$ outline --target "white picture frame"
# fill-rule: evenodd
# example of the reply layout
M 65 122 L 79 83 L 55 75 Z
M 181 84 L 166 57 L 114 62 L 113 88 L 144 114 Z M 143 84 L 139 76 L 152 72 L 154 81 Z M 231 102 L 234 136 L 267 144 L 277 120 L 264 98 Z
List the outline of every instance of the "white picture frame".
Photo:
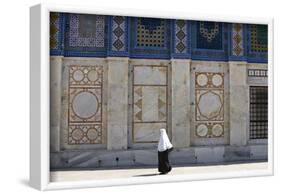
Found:
M 30 47 L 31 51 L 30 60 L 30 86 L 31 90 L 30 97 L 30 166 L 30 185 L 39 190 L 47 190 L 62 189 L 96 187 L 139 184 L 159 183 L 196 180 L 217 179 L 243 177 L 266 176 L 273 175 L 274 170 L 273 165 L 273 18 L 256 18 L 233 16 L 208 15 L 174 12 L 166 12 L 152 11 L 148 12 L 140 10 L 126 10 L 118 8 L 114 9 L 91 7 L 82 7 L 66 5 L 45 4 L 41 4 L 30 7 Z M 59 182 L 49 182 L 50 174 L 50 141 L 50 126 L 49 122 L 50 118 L 50 101 L 49 92 L 50 88 L 49 47 L 49 12 L 68 12 L 77 13 L 100 14 L 113 15 L 136 16 L 144 16 L 174 19 L 201 20 L 205 20 L 225 22 L 251 23 L 268 25 L 268 72 L 269 104 L 268 108 L 269 112 L 268 125 L 268 168 L 265 170 L 245 171 L 244 173 L 238 172 L 223 172 L 214 174 L 210 173 L 197 175 L 179 175 L 155 177 L 133 177 L 129 179 L 121 179 L 93 181 Z

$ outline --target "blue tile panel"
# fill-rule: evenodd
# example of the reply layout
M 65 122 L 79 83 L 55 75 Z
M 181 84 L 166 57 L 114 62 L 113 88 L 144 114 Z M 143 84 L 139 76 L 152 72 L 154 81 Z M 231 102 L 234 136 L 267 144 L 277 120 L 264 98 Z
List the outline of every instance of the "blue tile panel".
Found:
M 171 21 L 163 19 L 145 18 L 130 18 L 130 41 L 129 45 L 130 49 L 130 58 L 153 58 L 170 59 L 170 44 L 171 34 L 170 36 Z
M 51 12 L 50 15 L 50 51 L 50 55 L 63 55 L 63 50 L 64 32 L 64 14 L 55 12 Z
M 204 22 L 192 21 L 191 24 L 191 48 L 192 46 L 191 55 L 191 59 L 196 60 L 201 60 L 222 61 L 227 61 L 228 59 L 228 33 L 229 27 L 227 23 L 211 22 Z
M 189 59 L 191 56 L 191 32 L 191 25 L 190 21 L 180 20 L 173 20 L 172 23 L 173 23 L 172 27 L 172 44 L 171 57 L 174 58 L 183 58 Z
M 65 44 L 64 54 L 65 56 L 90 57 L 107 57 L 107 39 L 108 17 L 104 16 L 97 15 L 79 14 L 66 14 L 65 33 Z
M 247 33 L 246 35 L 247 30 L 247 26 L 246 24 L 242 24 L 234 23 L 232 24 L 228 24 L 230 25 L 229 30 L 229 60 L 232 61 L 246 61 L 247 59 L 247 54 L 246 56 L 247 48 L 247 43 L 246 45 L 247 39 L 246 41 Z
M 109 32 L 108 36 L 109 36 L 108 52 L 108 56 L 120 56 L 120 57 L 129 55 L 128 48 L 128 37 L 129 30 L 128 32 L 129 27 L 128 22 L 128 17 L 120 16 L 110 16 L 109 19 Z
M 268 30 L 267 25 L 247 25 L 247 52 L 247 60 L 250 62 L 256 62 L 267 63 L 268 59 L 268 37 L 267 39 L 268 34 Z
M 194 38 L 196 37 L 196 49 L 223 50 L 223 36 L 222 23 L 216 22 L 207 22 L 199 21 L 201 22 L 196 22 L 196 35 Z
M 50 16 L 50 54 L 77 57 L 106 57 L 111 56 L 137 58 L 152 59 L 169 59 L 173 58 L 199 60 L 220 61 L 245 61 L 259 63 L 267 63 L 268 47 L 267 35 L 268 31 L 266 25 L 241 24 L 203 21 L 176 20 L 172 19 L 149 18 L 113 16 L 61 13 L 52 13 Z

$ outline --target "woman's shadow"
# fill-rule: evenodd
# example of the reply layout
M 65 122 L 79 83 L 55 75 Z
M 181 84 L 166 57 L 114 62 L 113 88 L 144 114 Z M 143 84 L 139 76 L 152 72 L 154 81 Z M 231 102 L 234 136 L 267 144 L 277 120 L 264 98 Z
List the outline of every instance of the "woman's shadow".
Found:
M 133 177 L 141 177 L 152 176 L 156 176 L 160 174 L 158 173 L 153 173 L 149 174 L 136 175 Z

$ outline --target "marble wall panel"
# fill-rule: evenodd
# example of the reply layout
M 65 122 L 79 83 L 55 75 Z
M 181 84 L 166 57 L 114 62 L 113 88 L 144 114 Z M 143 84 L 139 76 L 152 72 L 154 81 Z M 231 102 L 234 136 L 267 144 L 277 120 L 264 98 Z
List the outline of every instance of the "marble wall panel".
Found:
M 155 66 L 135 66 L 134 69 L 134 84 L 136 85 L 140 84 L 141 85 L 149 84 L 147 85 L 166 85 L 167 79 L 167 67 Z
M 92 66 L 70 65 L 69 68 L 68 97 L 69 101 L 68 106 L 68 144 L 102 144 L 102 96 L 103 70 L 102 66 Z
M 107 149 L 114 150 L 127 149 L 128 145 L 128 102 L 128 58 L 118 58 L 113 57 L 107 59 L 108 65 L 108 82 L 107 93 L 108 97 L 107 112 L 107 133 L 108 131 L 107 140 Z
M 230 145 L 240 146 L 247 144 L 247 131 L 249 119 L 249 88 L 247 85 L 247 64 L 245 63 L 231 62 L 233 63 L 229 63 L 229 70 L 230 92 L 230 128 L 231 126 L 230 135 Z
M 105 148 L 107 131 L 106 120 L 106 111 L 107 96 L 104 90 L 107 86 L 106 74 L 107 70 L 106 62 L 104 59 L 82 58 L 69 58 L 62 58 L 61 92 L 61 107 L 60 130 L 60 150 L 77 150 L 98 149 Z
M 191 90 L 190 89 L 190 60 L 174 59 L 171 65 L 171 99 L 172 103 L 171 104 L 171 122 L 172 138 L 173 146 L 177 148 L 186 147 L 190 146 L 190 129 L 191 131 L 190 123 L 191 119 L 190 108 L 191 108 L 190 103 Z
M 135 123 L 134 126 L 134 139 L 135 143 L 155 142 L 158 141 L 159 137 L 160 134 L 159 129 L 164 128 L 166 128 L 166 123 Z
M 227 144 L 229 141 L 229 125 L 228 112 L 229 108 L 228 105 L 229 101 L 228 94 L 229 89 L 228 84 L 228 64 L 220 62 L 194 62 L 191 67 L 191 84 L 192 108 L 190 114 L 192 114 L 191 133 L 191 143 L 194 145 L 216 145 Z
M 196 98 L 195 103 L 195 111 L 196 129 L 195 129 L 197 137 L 222 137 L 224 133 L 224 124 L 223 126 L 224 117 L 223 119 L 224 113 L 224 73 L 202 72 L 195 72 L 195 94 Z
M 142 142 L 143 143 L 150 143 L 157 142 L 159 137 L 159 128 L 167 128 L 167 115 L 168 111 L 167 104 L 167 84 L 168 68 L 164 66 L 135 65 L 133 68 L 133 88 L 132 92 L 133 102 L 133 142 L 136 143 Z

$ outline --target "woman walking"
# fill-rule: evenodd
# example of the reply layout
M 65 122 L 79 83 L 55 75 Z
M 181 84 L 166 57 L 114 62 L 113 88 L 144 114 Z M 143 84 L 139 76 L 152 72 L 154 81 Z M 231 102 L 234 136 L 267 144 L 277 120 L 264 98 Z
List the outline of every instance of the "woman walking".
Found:
M 170 142 L 169 138 L 168 137 L 165 129 L 160 129 L 160 137 L 158 145 L 158 170 L 160 173 L 161 174 L 166 174 L 171 171 L 172 168 L 169 162 L 169 153 L 173 150 L 173 146 Z

